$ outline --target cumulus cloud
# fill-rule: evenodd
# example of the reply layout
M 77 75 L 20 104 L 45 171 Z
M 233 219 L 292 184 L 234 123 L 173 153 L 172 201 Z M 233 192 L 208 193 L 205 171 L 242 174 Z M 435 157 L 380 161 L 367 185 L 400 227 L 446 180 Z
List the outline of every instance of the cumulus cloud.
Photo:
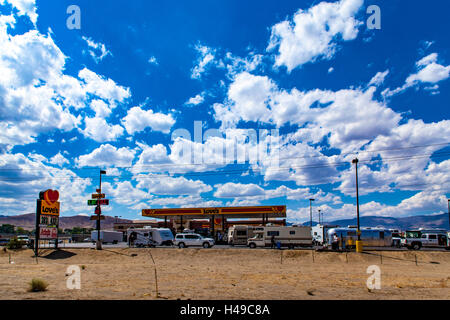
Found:
M 294 15 L 292 20 L 286 20 L 276 24 L 272 28 L 272 32 L 267 51 L 273 51 L 277 49 L 277 55 L 275 59 L 275 66 L 285 66 L 289 72 L 298 67 L 321 58 L 329 59 L 333 57 L 337 49 L 337 42 L 353 40 L 358 36 L 358 28 L 362 23 L 354 17 L 363 5 L 363 0 L 340 0 L 342 1 L 332 3 L 322 2 L 306 10 L 299 9 Z
M 36 0 L 0 0 L 0 4 L 5 5 L 3 4 L 9 3 L 18 10 L 18 14 L 21 16 L 25 15 L 29 17 L 29 18 L 33 24 L 36 24 L 38 17 L 38 15 L 36 11 Z
M 200 104 L 204 102 L 204 97 L 203 92 L 202 94 L 198 94 L 194 97 L 192 97 L 184 104 L 190 106 L 195 106 Z
M 85 137 L 91 138 L 93 140 L 99 142 L 114 141 L 122 135 L 124 130 L 122 126 L 109 124 L 102 118 L 97 117 L 91 118 L 85 118 L 85 125 L 86 123 L 85 129 L 81 131 Z
M 184 177 L 172 177 L 167 175 L 151 174 L 139 174 L 133 177 L 138 182 L 137 187 L 141 189 L 145 189 L 152 194 L 161 195 L 198 195 L 202 193 L 211 191 L 212 187 L 206 184 L 200 180 L 195 180 L 187 179 Z
M 377 87 L 383 83 L 386 77 L 389 73 L 389 70 L 387 70 L 383 72 L 378 72 L 370 81 L 368 85 L 369 86 L 374 85 L 372 86 L 377 86 Z
M 127 115 L 123 118 L 122 122 L 128 133 L 132 135 L 136 132 L 144 131 L 148 127 L 155 131 L 159 131 L 165 133 L 169 133 L 171 128 L 175 122 L 171 114 L 156 113 L 151 110 L 143 110 L 140 106 L 129 109 Z
M 61 167 L 66 163 L 68 164 L 69 162 L 69 160 L 64 157 L 59 151 L 57 154 L 50 159 L 50 163 L 53 164 L 57 165 Z
M 127 147 L 117 148 L 109 144 L 103 144 L 98 148 L 94 150 L 88 154 L 79 156 L 75 161 L 78 167 L 126 167 L 131 166 L 136 151 Z

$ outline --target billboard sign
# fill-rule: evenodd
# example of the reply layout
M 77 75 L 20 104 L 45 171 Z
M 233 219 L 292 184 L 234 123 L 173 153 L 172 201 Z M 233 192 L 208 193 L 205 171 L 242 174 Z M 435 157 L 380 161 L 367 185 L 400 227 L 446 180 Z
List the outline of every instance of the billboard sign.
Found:
M 55 227 L 41 227 L 40 230 L 39 234 L 39 238 L 43 240 L 56 239 L 57 237 L 58 229 Z

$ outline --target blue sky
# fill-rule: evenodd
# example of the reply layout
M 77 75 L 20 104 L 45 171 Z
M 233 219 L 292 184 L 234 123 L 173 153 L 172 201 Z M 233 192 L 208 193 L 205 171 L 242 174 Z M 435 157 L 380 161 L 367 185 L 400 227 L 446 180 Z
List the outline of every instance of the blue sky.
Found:
M 443 1 L 427 6 L 422 2 L 349 0 L 333 1 L 130 1 L 70 1 L 0 0 L 0 214 L 11 215 L 33 212 L 39 191 L 51 188 L 60 190 L 62 215 L 92 214 L 94 209 L 85 204 L 98 185 L 98 168 L 107 170 L 102 187 L 111 204 L 104 213 L 137 220 L 142 208 L 287 204 L 289 221 L 305 222 L 309 219 L 309 198 L 315 198 L 314 210 L 322 209 L 327 220 L 354 217 L 356 210 L 353 158 L 359 157 L 361 215 L 402 216 L 439 213 L 446 210 L 448 196 L 450 127 L 448 117 L 450 62 L 447 15 L 450 5 Z M 252 153 L 271 143 L 270 153 L 254 162 L 237 160 L 242 150 Z M 77 5 L 81 12 L 80 29 L 68 29 L 67 7 Z M 367 8 L 372 5 L 380 7 L 381 29 L 369 29 Z M 202 133 L 213 128 L 215 136 L 194 140 L 194 121 L 201 122 Z M 251 137 L 260 130 L 268 130 L 269 136 Z M 234 152 L 224 161 L 228 146 Z

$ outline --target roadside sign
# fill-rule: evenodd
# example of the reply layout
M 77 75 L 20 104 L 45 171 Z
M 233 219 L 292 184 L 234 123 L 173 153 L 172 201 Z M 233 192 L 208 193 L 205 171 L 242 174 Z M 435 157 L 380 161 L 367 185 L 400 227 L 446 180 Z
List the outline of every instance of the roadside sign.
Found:
M 92 194 L 92 199 L 100 199 L 105 198 L 105 194 L 101 194 L 97 193 L 98 194 Z
M 109 205 L 109 199 L 101 199 L 99 200 L 88 200 L 88 205 L 91 206 L 97 206 L 98 204 L 101 205 Z
M 42 239 L 56 239 L 57 237 L 57 228 L 55 227 L 41 227 L 39 233 L 39 238 Z
M 93 216 L 92 217 L 91 215 L 90 220 L 100 220 L 98 219 L 102 220 L 105 220 L 105 216 L 101 216 L 95 215 Z
M 101 207 L 100 206 L 96 206 L 95 210 L 95 214 L 98 215 L 102 214 L 101 213 Z
M 99 193 L 101 192 L 101 189 L 96 189 L 96 192 Z
M 46 226 L 51 227 L 49 226 L 57 227 L 59 223 L 59 217 L 50 215 L 40 215 L 40 219 L 39 224 L 43 226 Z

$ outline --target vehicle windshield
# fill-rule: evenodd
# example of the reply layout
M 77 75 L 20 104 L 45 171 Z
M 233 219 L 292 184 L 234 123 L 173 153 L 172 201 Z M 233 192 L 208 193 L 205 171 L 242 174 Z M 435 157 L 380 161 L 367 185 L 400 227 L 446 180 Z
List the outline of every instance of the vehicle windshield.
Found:
M 405 235 L 407 239 L 408 238 L 420 238 L 421 236 L 421 232 L 419 231 L 406 231 Z

